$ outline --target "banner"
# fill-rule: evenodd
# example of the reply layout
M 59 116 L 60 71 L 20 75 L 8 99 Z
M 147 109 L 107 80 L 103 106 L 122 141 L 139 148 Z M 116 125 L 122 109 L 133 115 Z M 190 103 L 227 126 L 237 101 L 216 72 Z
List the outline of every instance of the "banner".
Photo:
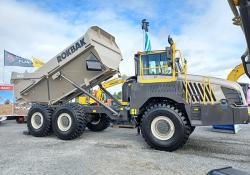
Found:
M 2 117 L 13 116 L 27 116 L 28 111 L 30 107 L 31 106 L 27 103 L 17 103 L 15 102 L 14 91 L 14 86 L 12 85 L 0 84 L 0 121 Z
M 0 85 L 0 116 L 8 116 L 13 114 L 13 110 L 14 110 L 13 106 L 14 92 L 14 87 L 11 85 Z
M 13 66 L 28 67 L 33 67 L 33 64 L 31 60 L 24 58 L 21 57 L 9 52 L 5 50 L 4 51 L 4 66 Z
M 34 67 L 39 68 L 43 66 L 45 63 L 39 59 L 34 57 L 32 57 L 33 68 Z

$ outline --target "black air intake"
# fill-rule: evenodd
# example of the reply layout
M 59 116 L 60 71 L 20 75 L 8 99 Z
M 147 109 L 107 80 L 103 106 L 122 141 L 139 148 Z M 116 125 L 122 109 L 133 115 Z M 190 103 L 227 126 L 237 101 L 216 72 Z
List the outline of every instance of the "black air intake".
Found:
M 205 101 L 207 103 L 211 103 L 216 101 L 216 99 L 212 90 L 210 94 L 210 89 L 208 84 L 205 84 L 205 87 L 202 83 L 194 82 L 188 82 L 187 84 L 188 94 L 188 98 L 192 100 L 192 103 L 201 103 Z M 184 81 L 182 84 L 183 85 L 184 93 L 185 95 L 186 93 L 186 86 Z M 205 88 L 205 95 L 204 92 L 204 86 Z
M 228 101 L 228 104 L 231 104 L 229 105 L 234 104 L 239 105 L 243 105 L 243 102 L 241 96 L 239 92 L 233 89 L 225 88 L 227 87 L 222 87 L 222 90 L 224 95 Z

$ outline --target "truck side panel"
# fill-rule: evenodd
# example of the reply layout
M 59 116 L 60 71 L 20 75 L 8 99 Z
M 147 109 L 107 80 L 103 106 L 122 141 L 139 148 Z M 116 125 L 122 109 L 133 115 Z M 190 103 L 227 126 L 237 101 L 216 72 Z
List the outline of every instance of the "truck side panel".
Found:
M 139 83 L 132 83 L 131 86 L 130 103 L 130 107 L 137 110 L 139 114 L 141 109 L 140 108 L 151 98 L 167 98 L 172 100 L 178 103 L 185 103 L 183 96 L 183 90 L 181 82 L 177 81 L 173 82 L 165 83 L 147 83 L 143 84 Z
M 143 111 L 144 107 L 148 100 L 152 99 L 158 99 L 160 102 L 165 99 L 176 103 L 184 107 L 187 114 L 189 120 L 192 125 L 196 126 L 201 125 L 205 126 L 217 124 L 243 124 L 248 122 L 249 118 L 247 111 L 247 106 L 243 105 L 235 107 L 233 104 L 225 103 L 225 104 L 218 101 L 214 104 L 208 103 L 186 103 L 184 95 L 185 94 L 183 88 L 181 81 L 174 81 L 176 82 L 160 83 L 148 83 L 144 84 L 133 82 L 130 86 L 126 86 L 127 88 L 131 88 L 129 97 L 130 101 L 131 114 L 136 116 L 140 115 Z M 156 101 L 153 102 L 156 103 Z

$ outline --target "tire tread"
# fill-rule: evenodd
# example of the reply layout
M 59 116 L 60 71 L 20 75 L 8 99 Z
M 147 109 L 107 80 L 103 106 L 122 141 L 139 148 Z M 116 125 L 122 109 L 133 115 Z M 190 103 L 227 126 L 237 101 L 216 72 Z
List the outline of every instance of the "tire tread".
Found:
M 47 123 L 44 128 L 42 133 L 39 132 L 39 133 L 34 132 L 32 128 L 31 123 L 27 122 L 27 126 L 29 131 L 30 131 L 31 135 L 38 137 L 44 137 L 50 135 L 52 132 L 52 119 L 53 109 L 48 106 L 49 105 L 41 104 L 33 104 L 28 113 L 28 117 L 30 117 L 31 114 L 30 113 L 32 110 L 37 108 L 38 109 L 42 110 L 46 116 Z
M 170 148 L 165 148 L 158 146 L 154 145 L 151 141 L 146 135 L 142 129 L 142 136 L 147 144 L 153 148 L 158 149 L 156 150 L 173 151 L 179 148 L 183 147 L 183 146 L 187 141 L 191 132 L 191 127 L 189 123 L 187 118 L 184 113 L 173 105 L 165 102 L 159 102 L 155 104 L 152 104 L 146 108 L 146 109 L 143 115 L 142 116 L 141 124 L 143 123 L 147 116 L 152 110 L 156 110 L 162 108 L 167 108 L 177 115 L 183 124 L 184 128 L 184 136 L 182 140 L 177 144 Z
M 82 107 L 80 104 L 76 103 L 69 103 L 61 106 L 60 109 L 63 108 L 65 108 L 69 110 L 74 112 L 76 120 L 77 120 L 75 128 L 74 128 L 72 133 L 66 136 L 63 136 L 56 132 L 55 131 L 55 135 L 61 139 L 66 140 L 72 140 L 82 135 L 83 131 L 84 132 L 88 121 L 86 117 L 86 114 L 83 112 Z

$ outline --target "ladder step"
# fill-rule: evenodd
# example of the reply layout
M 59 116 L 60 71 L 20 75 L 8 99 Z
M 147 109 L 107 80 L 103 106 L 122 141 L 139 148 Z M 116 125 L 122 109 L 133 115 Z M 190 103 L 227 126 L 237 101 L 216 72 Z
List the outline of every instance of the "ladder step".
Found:
M 126 128 L 133 129 L 137 127 L 135 125 L 123 124 L 115 124 L 111 126 L 114 128 Z

